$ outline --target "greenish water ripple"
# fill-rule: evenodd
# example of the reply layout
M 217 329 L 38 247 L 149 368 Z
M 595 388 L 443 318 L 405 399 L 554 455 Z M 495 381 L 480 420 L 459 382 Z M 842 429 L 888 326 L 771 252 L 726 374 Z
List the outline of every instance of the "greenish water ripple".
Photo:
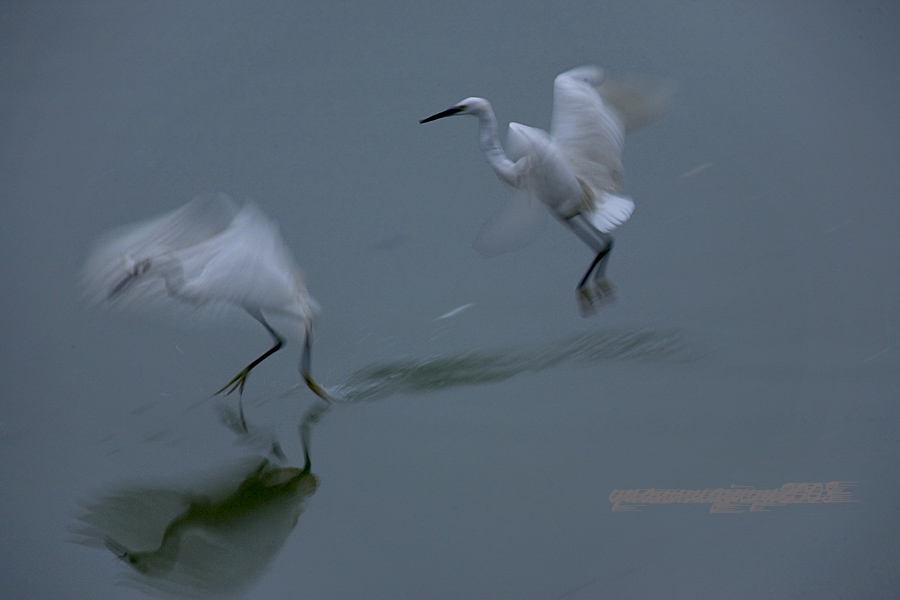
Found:
M 533 373 L 568 364 L 585 365 L 611 361 L 666 362 L 689 362 L 701 357 L 701 352 L 679 330 L 625 329 L 601 329 L 551 341 L 534 348 L 521 350 L 513 348 L 468 351 L 453 355 L 422 358 L 412 358 L 381 362 L 366 366 L 352 373 L 346 381 L 328 391 L 336 398 L 348 402 L 374 401 L 394 394 L 429 391 L 501 381 L 523 373 Z

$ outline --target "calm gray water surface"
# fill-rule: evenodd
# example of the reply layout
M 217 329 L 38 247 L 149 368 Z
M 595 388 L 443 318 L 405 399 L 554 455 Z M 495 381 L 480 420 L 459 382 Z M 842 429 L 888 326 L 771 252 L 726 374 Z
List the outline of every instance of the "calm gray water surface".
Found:
M 0 6 L 0 165 L 4 383 L 0 413 L 0 596 L 12 598 L 143 598 L 148 592 L 257 598 L 886 598 L 898 595 L 898 445 L 900 197 L 900 10 L 888 2 L 527 2 L 435 3 L 14 2 Z M 264 331 L 244 314 L 204 323 L 161 313 L 137 315 L 91 312 L 79 300 L 75 278 L 95 239 L 110 228 L 172 210 L 199 194 L 217 191 L 255 201 L 279 224 L 324 312 L 318 324 L 313 368 L 321 383 L 348 400 L 324 412 L 297 374 L 297 342 L 253 371 L 243 397 L 250 435 L 234 432 L 235 399 L 211 394 L 270 343 Z M 548 128 L 554 75 L 592 62 L 615 74 L 642 73 L 677 82 L 679 92 L 669 116 L 626 140 L 626 189 L 638 208 L 618 232 L 609 269 L 619 300 L 588 320 L 579 317 L 573 287 L 592 257 L 578 239 L 551 221 L 536 245 L 486 262 L 471 249 L 471 240 L 507 194 L 478 151 L 475 121 L 453 118 L 420 127 L 418 120 L 473 94 L 490 98 L 500 119 Z M 650 504 L 634 511 L 612 511 L 613 491 L 652 488 L 691 490 L 849 481 L 850 503 L 792 503 L 763 511 L 711 512 L 711 503 Z M 305 470 L 302 429 L 312 464 Z

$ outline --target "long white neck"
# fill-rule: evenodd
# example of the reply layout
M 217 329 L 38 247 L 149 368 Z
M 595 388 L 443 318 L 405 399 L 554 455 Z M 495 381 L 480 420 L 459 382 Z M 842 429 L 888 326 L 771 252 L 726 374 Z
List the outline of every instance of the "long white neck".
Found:
M 484 154 L 487 161 L 501 180 L 513 187 L 517 187 L 518 172 L 517 163 L 513 163 L 507 156 L 500 142 L 499 127 L 496 117 L 489 102 L 483 99 L 471 112 L 479 119 L 479 145 Z

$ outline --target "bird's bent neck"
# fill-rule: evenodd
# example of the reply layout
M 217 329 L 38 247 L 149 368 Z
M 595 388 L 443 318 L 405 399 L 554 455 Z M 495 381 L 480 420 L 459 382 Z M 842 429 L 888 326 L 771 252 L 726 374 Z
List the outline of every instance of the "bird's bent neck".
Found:
M 507 156 L 501 144 L 499 134 L 499 126 L 495 114 L 488 103 L 484 110 L 480 110 L 476 115 L 479 121 L 479 145 L 484 154 L 487 161 L 500 179 L 509 185 L 517 188 L 518 171 L 515 164 Z

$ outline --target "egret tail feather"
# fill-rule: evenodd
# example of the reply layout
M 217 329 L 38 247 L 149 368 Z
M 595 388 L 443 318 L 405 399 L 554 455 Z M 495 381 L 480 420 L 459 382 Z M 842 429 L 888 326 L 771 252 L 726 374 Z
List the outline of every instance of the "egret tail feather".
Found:
M 584 213 L 589 223 L 598 230 L 605 233 L 611 231 L 628 220 L 633 212 L 635 206 L 632 200 L 628 197 L 618 196 L 604 192 L 602 195 L 602 202 L 598 202 L 596 207 L 593 211 Z

